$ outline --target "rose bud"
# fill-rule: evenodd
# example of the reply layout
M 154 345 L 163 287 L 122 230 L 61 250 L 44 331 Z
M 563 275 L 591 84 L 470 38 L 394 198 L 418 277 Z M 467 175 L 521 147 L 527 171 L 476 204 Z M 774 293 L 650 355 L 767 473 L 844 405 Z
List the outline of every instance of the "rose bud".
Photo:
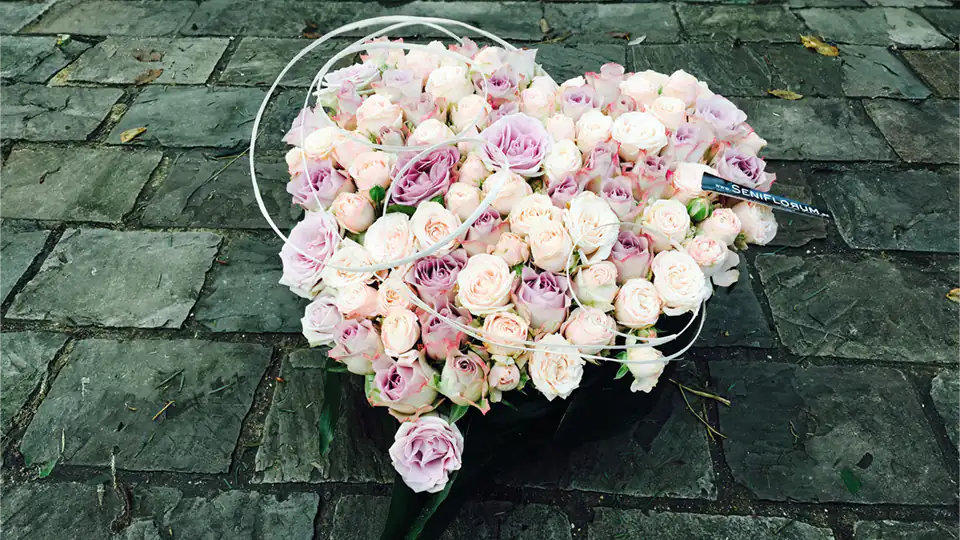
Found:
M 523 237 L 511 232 L 504 232 L 500 237 L 495 246 L 487 246 L 487 253 L 500 257 L 506 262 L 508 266 L 513 267 L 519 264 L 526 262 L 530 255 L 530 249 Z
M 340 193 L 333 202 L 331 209 L 339 224 L 348 230 L 354 233 L 360 233 L 365 231 L 373 223 L 375 216 L 375 211 L 370 201 L 365 197 L 357 193 Z
M 459 172 L 458 183 L 463 183 L 478 188 L 481 184 L 491 173 L 483 163 L 479 156 L 474 153 L 470 153 L 467 158 L 461 166 Z
M 488 378 L 488 382 L 490 386 L 490 401 L 494 403 L 501 401 L 502 393 L 508 391 L 516 389 L 519 385 L 521 376 L 518 366 L 514 363 L 505 363 L 497 362 L 490 370 Z
M 630 388 L 631 392 L 642 392 L 649 393 L 656 385 L 668 361 L 663 360 L 663 354 L 658 350 L 652 347 L 639 347 L 628 350 L 626 359 L 628 368 L 634 378 Z
M 697 198 L 691 200 L 687 205 L 688 214 L 690 215 L 691 219 L 698 222 L 704 220 L 710 216 L 712 210 L 712 206 L 708 198 Z

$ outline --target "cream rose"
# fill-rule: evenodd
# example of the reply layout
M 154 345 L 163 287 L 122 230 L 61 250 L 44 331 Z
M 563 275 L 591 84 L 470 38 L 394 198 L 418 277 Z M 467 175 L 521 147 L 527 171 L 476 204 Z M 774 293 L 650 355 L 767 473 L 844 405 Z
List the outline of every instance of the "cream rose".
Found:
M 734 210 L 727 208 L 719 208 L 714 210 L 710 217 L 706 219 L 699 224 L 699 228 L 703 234 L 715 238 L 728 246 L 733 245 L 737 236 L 741 230 L 741 223 L 739 218 Z
M 511 232 L 521 235 L 528 235 L 533 225 L 542 220 L 561 222 L 562 218 L 562 211 L 553 204 L 549 196 L 541 193 L 528 195 L 519 201 L 512 209 L 509 214 L 508 220 Z
M 666 96 L 659 96 L 653 103 L 649 111 L 663 123 L 667 130 L 676 131 L 686 120 L 686 111 L 687 107 L 684 101 L 678 98 Z
M 526 262 L 530 255 L 530 249 L 528 244 L 521 236 L 511 232 L 507 232 L 501 234 L 495 246 L 488 246 L 487 253 L 500 257 L 511 267 Z
M 654 242 L 654 251 L 661 251 L 673 248 L 673 242 L 682 243 L 690 229 L 690 218 L 684 205 L 677 200 L 669 199 L 660 199 L 645 207 L 642 214 L 641 221 L 643 231 L 649 235 Z
M 636 73 L 627 78 L 619 84 L 620 92 L 624 95 L 631 98 L 640 106 L 648 107 L 655 101 L 659 94 L 660 88 L 665 84 L 668 79 L 667 75 L 649 70 Z
M 399 129 L 403 123 L 403 112 L 400 106 L 391 102 L 388 98 L 378 95 L 373 95 L 366 98 L 356 111 L 358 131 L 375 135 L 379 135 L 381 129 L 388 127 Z
M 413 254 L 415 250 L 415 238 L 410 225 L 410 219 L 407 215 L 400 213 L 390 213 L 380 217 L 369 227 L 364 237 L 364 246 L 374 260 L 378 263 L 385 263 L 398 260 Z
M 405 143 L 409 146 L 431 146 L 452 139 L 455 135 L 451 129 L 441 121 L 434 118 L 430 118 L 419 124 Z
M 378 291 L 372 287 L 361 283 L 357 283 L 341 288 L 338 292 L 336 299 L 336 307 L 345 318 L 359 318 L 366 319 L 374 317 L 377 313 L 377 307 Z
M 384 317 L 394 310 L 407 310 L 413 308 L 409 298 L 412 293 L 399 275 L 392 275 L 379 284 L 377 303 L 377 313 Z
M 602 310 L 591 307 L 582 307 L 574 310 L 559 330 L 569 343 L 580 346 L 579 351 L 584 354 L 595 354 L 612 344 L 616 336 L 616 321 Z
M 581 251 L 581 260 L 585 263 L 590 264 L 607 259 L 610 255 L 612 247 L 616 243 L 619 232 L 619 219 L 610 207 L 609 203 L 592 192 L 586 191 L 571 199 L 568 209 L 563 211 L 563 221 L 575 244 Z
M 577 145 L 580 151 L 586 154 L 592 151 L 598 144 L 606 142 L 611 138 L 611 131 L 614 121 L 611 117 L 598 110 L 594 109 L 584 113 L 576 122 L 576 133 Z
M 359 192 L 368 195 L 370 189 L 378 186 L 385 188 L 389 186 L 391 182 L 390 173 L 396 159 L 395 155 L 379 151 L 372 151 L 359 154 L 354 159 L 348 170 L 349 175 L 353 178 Z
M 470 153 L 460 168 L 457 183 L 464 183 L 479 188 L 481 184 L 486 178 L 490 176 L 490 172 L 483 163 L 482 159 L 474 153 Z
M 611 261 L 602 261 L 591 265 L 581 267 L 573 280 L 574 289 L 577 297 L 582 304 L 600 309 L 604 311 L 610 311 L 614 309 L 613 303 L 618 291 L 617 280 L 618 274 L 616 266 Z
M 420 203 L 410 221 L 411 229 L 419 249 L 424 250 L 443 240 L 451 235 L 461 224 L 461 219 L 438 203 L 431 201 Z M 433 254 L 437 256 L 446 254 L 458 245 L 458 239 L 454 238 Z
M 532 353 L 527 366 L 528 372 L 535 387 L 550 401 L 557 397 L 564 398 L 568 397 L 580 384 L 583 372 L 584 361 L 580 353 L 562 336 L 558 334 L 548 334 L 539 340 L 536 351 Z
M 491 175 L 483 182 L 482 193 L 485 198 L 496 185 L 501 184 L 503 185 L 490 205 L 503 216 L 508 215 L 513 207 L 523 198 L 533 193 L 532 188 L 523 177 L 508 170 L 504 169 Z
M 375 215 L 374 209 L 370 201 L 365 197 L 357 193 L 352 193 L 344 192 L 337 195 L 332 204 L 331 209 L 339 224 L 349 231 L 356 233 L 364 232 L 373 222 Z
M 429 75 L 440 66 L 442 56 L 434 51 L 444 51 L 446 47 L 440 41 L 434 41 L 429 43 L 426 49 L 419 49 L 411 50 L 402 58 L 398 60 L 397 64 L 398 68 L 410 70 L 423 81 L 426 81 Z
M 453 183 L 445 196 L 446 207 L 462 221 L 465 220 L 478 208 L 481 201 L 481 194 L 478 188 L 466 183 L 460 182 Z
M 374 273 L 367 271 L 360 272 L 349 269 L 374 265 L 375 261 L 364 247 L 349 239 L 344 239 L 321 273 L 321 278 L 324 284 L 338 290 L 353 284 L 368 284 L 373 281 Z M 333 267 L 347 268 L 345 271 Z
M 542 120 L 546 119 L 554 113 L 556 102 L 556 97 L 555 90 L 550 90 L 543 87 L 538 87 L 532 85 L 520 93 L 520 111 L 529 116 Z
M 691 200 L 705 195 L 702 189 L 702 178 L 704 173 L 716 175 L 720 174 L 714 168 L 698 163 L 682 162 L 677 165 L 672 176 L 672 181 L 675 192 L 673 197 L 685 205 Z
M 481 333 L 484 339 L 484 345 L 490 354 L 514 356 L 524 352 L 519 347 L 523 347 L 522 342 L 526 340 L 528 335 L 529 325 L 525 319 L 514 313 L 503 311 L 485 317 Z M 512 348 L 506 345 L 515 345 Z
M 640 329 L 652 326 L 657 322 L 662 309 L 662 301 L 653 283 L 645 279 L 635 278 L 626 281 L 619 291 L 615 301 L 615 318 L 620 324 L 629 328 Z
M 760 137 L 753 130 L 750 133 L 736 144 L 737 150 L 747 154 L 756 156 L 767 144 L 766 140 Z
M 450 110 L 450 119 L 454 129 L 458 134 L 473 126 L 479 129 L 486 127 L 486 121 L 488 116 L 492 110 L 489 104 L 485 101 L 481 95 L 471 94 L 458 101 Z
M 719 286 L 728 286 L 736 282 L 739 277 L 739 272 L 736 268 L 739 263 L 739 254 L 729 250 L 726 244 L 710 236 L 702 235 L 688 240 L 684 246 L 687 253 L 698 263 L 705 275 L 715 284 Z
M 665 251 L 656 255 L 652 263 L 653 283 L 663 303 L 663 313 L 672 316 L 693 311 L 712 294 L 712 289 L 705 275 L 694 259 L 687 252 L 677 251 Z
M 503 48 L 487 46 L 480 50 L 473 58 L 474 62 L 472 68 L 489 76 L 498 69 L 503 66 L 503 58 L 507 52 Z
M 557 273 L 562 271 L 566 267 L 573 245 L 569 235 L 563 225 L 557 222 L 544 220 L 536 222 L 530 232 L 528 238 L 534 265 L 542 269 Z
M 420 336 L 420 328 L 416 314 L 409 310 L 392 310 L 383 320 L 381 327 L 381 339 L 383 343 L 385 352 L 390 356 L 397 357 L 409 351 L 413 348 Z
M 323 160 L 330 159 L 333 151 L 335 147 L 343 138 L 339 128 L 335 126 L 327 126 L 314 131 L 307 135 L 304 140 L 302 149 L 308 158 L 315 160 Z
M 519 369 L 515 363 L 506 364 L 498 362 L 491 369 L 488 378 L 488 382 L 492 388 L 502 392 L 513 390 L 519 386 L 521 376 Z
M 641 153 L 648 154 L 654 154 L 660 151 L 668 142 L 665 126 L 661 121 L 651 114 L 646 112 L 628 112 L 619 116 L 614 123 L 611 132 L 613 139 L 620 143 L 620 156 L 629 161 L 637 161 Z
M 339 166 L 344 169 L 349 169 L 352 165 L 357 156 L 368 151 L 368 147 L 364 144 L 350 137 L 364 138 L 363 135 L 352 132 L 349 138 L 345 134 L 334 147 L 331 154 Z
M 741 232 L 748 243 L 759 245 L 765 245 L 774 239 L 778 226 L 774 215 L 771 209 L 765 206 L 744 201 L 739 203 L 733 207 L 733 211 L 739 219 L 741 226 Z
M 552 137 L 556 143 L 565 140 L 574 140 L 576 132 L 574 120 L 568 116 L 558 113 L 550 117 L 546 123 L 546 128 L 548 132 Z
M 693 76 L 682 70 L 678 70 L 671 75 L 662 89 L 661 96 L 671 97 L 679 99 L 683 101 L 686 107 L 691 107 L 696 104 L 696 99 L 700 91 L 699 81 Z
M 652 347 L 639 347 L 628 350 L 626 359 L 628 368 L 634 380 L 630 388 L 632 392 L 642 392 L 649 393 L 656 385 L 666 366 L 668 361 L 663 359 L 663 354 L 658 350 Z
M 555 143 L 551 151 L 544 160 L 544 169 L 548 184 L 552 184 L 561 180 L 568 174 L 574 173 L 580 169 L 582 165 L 582 155 L 576 144 L 572 140 L 566 139 Z
M 444 66 L 433 71 L 428 77 L 425 89 L 436 101 L 443 100 L 448 104 L 456 103 L 465 97 L 474 93 L 473 83 L 469 80 L 466 66 Z
M 515 275 L 510 269 L 502 258 L 487 254 L 478 254 L 471 257 L 457 276 L 457 302 L 475 316 L 483 316 L 498 312 L 507 310 L 510 298 L 510 294 L 515 280 Z

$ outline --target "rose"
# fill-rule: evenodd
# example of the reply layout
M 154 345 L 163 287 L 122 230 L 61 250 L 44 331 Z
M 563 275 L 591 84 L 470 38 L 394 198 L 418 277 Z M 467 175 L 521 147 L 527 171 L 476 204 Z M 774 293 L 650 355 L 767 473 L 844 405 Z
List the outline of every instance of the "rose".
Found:
M 408 310 L 392 310 L 383 320 L 381 327 L 382 339 L 385 350 L 388 355 L 396 357 L 408 351 L 413 348 L 420 336 L 420 328 L 415 312 Z
M 662 309 L 662 301 L 654 284 L 644 278 L 634 278 L 626 281 L 619 291 L 614 304 L 616 321 L 626 327 L 636 329 L 646 328 L 656 324 Z
M 293 293 L 305 298 L 311 298 L 316 295 L 320 287 L 321 272 L 325 263 L 333 254 L 340 240 L 339 230 L 335 218 L 328 213 L 306 212 L 304 219 L 294 226 L 289 236 L 289 240 L 281 249 L 280 254 L 283 270 L 279 283 L 288 287 Z
M 399 276 L 393 275 L 380 283 L 378 290 L 377 307 L 377 313 L 381 316 L 386 316 L 392 311 L 396 309 L 410 309 L 412 305 L 409 299 L 410 291 Z
M 337 220 L 345 229 L 355 233 L 360 233 L 366 230 L 373 222 L 375 215 L 374 209 L 370 201 L 362 195 L 355 193 L 340 193 L 333 202 L 331 209 Z
M 552 150 L 548 156 L 544 159 L 544 170 L 548 184 L 552 184 L 568 175 L 576 172 L 582 165 L 582 158 L 581 153 L 576 144 L 571 140 L 561 140 L 554 145 Z
M 329 208 L 336 196 L 343 192 L 352 192 L 354 187 L 351 181 L 334 168 L 332 163 L 326 160 L 308 163 L 308 168 L 304 173 L 293 176 L 287 184 L 287 192 L 293 196 L 293 202 L 308 210 L 315 211 L 321 208 Z
M 379 66 L 395 67 L 400 60 L 404 57 L 404 51 L 399 49 L 375 49 L 371 48 L 365 50 L 365 54 L 361 54 L 361 58 L 364 63 Z M 403 43 L 403 39 L 391 40 L 386 37 L 379 37 L 368 41 L 365 43 Z
M 334 147 L 331 154 L 335 160 L 343 169 L 347 169 L 351 168 L 356 157 L 368 151 L 368 147 L 363 143 L 356 141 L 353 137 L 360 137 L 356 134 L 352 134 L 352 137 L 344 136 Z
M 479 129 L 486 127 L 486 120 L 492 109 L 489 104 L 485 101 L 481 95 L 472 94 L 464 97 L 450 108 L 450 119 L 454 129 L 457 133 L 461 133 L 471 127 L 475 127 Z
M 463 221 L 472 215 L 474 211 L 478 208 L 481 201 L 481 194 L 478 188 L 466 183 L 460 182 L 454 182 L 445 195 L 446 208 Z
M 423 93 L 413 98 L 406 98 L 399 102 L 402 109 L 408 126 L 412 125 L 415 128 L 419 127 L 422 123 L 432 119 L 444 118 L 444 115 L 435 101 L 430 94 Z
M 319 129 L 308 134 L 303 141 L 303 151 L 309 159 L 318 160 L 326 160 L 330 158 L 331 154 L 338 143 L 342 141 L 343 137 L 338 127 L 334 126 L 327 126 Z
M 412 146 L 431 146 L 451 139 L 455 136 L 452 130 L 444 123 L 434 118 L 430 118 L 423 121 L 413 132 L 407 140 L 407 145 Z
M 698 162 L 711 144 L 713 135 L 708 129 L 702 129 L 693 123 L 683 123 L 669 137 L 668 145 L 662 154 L 668 161 L 685 162 Z
M 378 140 L 379 143 L 385 145 L 402 146 L 404 143 L 404 133 L 401 129 L 392 127 L 385 127 L 380 130 Z
M 494 189 L 499 185 L 500 187 L 499 191 L 489 206 L 493 208 L 502 215 L 508 215 L 513 207 L 523 198 L 533 193 L 531 186 L 523 177 L 508 170 L 500 170 L 487 178 L 483 183 L 481 192 L 484 198 Z
M 570 201 L 568 209 L 563 212 L 563 221 L 575 245 L 580 248 L 581 260 L 589 264 L 606 259 L 610 254 L 613 245 L 617 240 L 619 219 L 606 201 L 591 192 L 584 192 Z
M 304 316 L 301 320 L 302 332 L 311 347 L 328 345 L 334 341 L 335 329 L 343 320 L 335 304 L 334 297 L 327 295 L 319 295 L 310 303 L 306 306 Z
M 733 211 L 739 219 L 741 226 L 741 232 L 744 236 L 746 242 L 758 245 L 765 245 L 773 240 L 777 232 L 777 222 L 771 209 L 765 206 L 744 201 L 734 206 Z
M 440 204 L 432 201 L 420 203 L 409 222 L 419 250 L 425 250 L 445 240 L 462 224 L 459 218 Z M 447 253 L 456 247 L 459 241 L 456 237 L 445 243 L 436 253 L 441 255 Z
M 493 401 L 493 390 L 503 392 L 516 389 L 519 385 L 521 376 L 519 369 L 515 363 L 506 364 L 506 363 L 497 362 L 490 370 L 488 381 L 491 387 L 491 401 Z
M 683 162 L 678 164 L 672 176 L 671 180 L 675 191 L 674 198 L 685 205 L 692 199 L 704 196 L 702 188 L 702 179 L 704 172 L 717 176 L 718 172 L 713 168 L 703 164 Z
M 665 158 L 653 155 L 648 155 L 638 162 L 632 172 L 636 175 L 636 181 L 634 185 L 634 194 L 636 199 L 643 201 L 655 200 L 660 198 L 664 198 L 670 195 L 670 186 L 666 178 L 669 163 Z
M 685 250 L 697 263 L 703 271 L 705 276 L 709 277 L 713 283 L 719 286 L 728 286 L 734 283 L 739 277 L 739 272 L 735 269 L 739 262 L 739 255 L 729 250 L 726 244 L 710 236 L 698 236 L 687 241 L 684 245 Z
M 721 96 L 715 95 L 708 98 L 701 98 L 697 100 L 694 115 L 704 121 L 720 138 L 727 139 L 738 134 L 746 119 L 746 114 L 738 108 L 731 102 Z
M 584 175 L 581 179 L 577 179 L 580 175 L 571 174 L 556 182 L 554 182 L 550 185 L 547 192 L 554 206 L 561 209 L 565 208 L 569 202 L 583 191 L 587 179 Z
M 356 283 L 341 288 L 338 292 L 336 300 L 336 306 L 345 319 L 358 319 L 363 318 L 368 319 L 376 316 L 377 312 L 378 291 L 371 286 L 360 283 Z
M 491 125 L 502 118 L 520 113 L 519 106 L 516 102 L 507 102 L 502 104 L 488 115 L 487 123 Z
M 630 112 L 619 116 L 614 122 L 611 131 L 612 138 L 620 144 L 620 156 L 625 160 L 636 161 L 641 152 L 645 154 L 659 152 L 667 143 L 665 126 L 652 114 L 644 112 Z
M 633 197 L 631 181 L 626 177 L 622 176 L 618 176 L 613 178 L 606 178 L 601 181 L 600 188 L 600 196 L 609 206 L 619 220 L 630 220 L 637 210 L 637 204 Z
M 618 288 L 617 284 L 618 276 L 617 267 L 611 261 L 603 261 L 588 266 L 584 266 L 579 269 L 573 281 L 576 298 L 584 305 L 600 309 L 604 311 L 610 311 L 614 307 L 612 303 L 617 294 Z
M 636 101 L 631 97 L 621 94 L 609 105 L 608 105 L 605 112 L 614 120 L 625 113 L 637 111 L 638 107 Z
M 575 123 L 573 119 L 562 114 L 556 114 L 547 119 L 546 126 L 548 132 L 554 141 L 571 140 L 575 139 Z
M 287 151 L 285 155 L 285 161 L 288 167 L 288 174 L 292 176 L 303 173 L 308 167 L 315 166 L 317 160 L 314 160 L 307 158 L 305 153 L 300 147 L 294 147 Z
M 352 130 L 356 129 L 356 113 L 363 101 L 354 82 L 346 81 L 342 83 L 339 89 L 324 89 L 317 93 L 319 104 L 333 108 L 336 112 L 332 119 L 341 128 L 347 130 Z
M 401 128 L 403 120 L 403 112 L 400 106 L 392 102 L 387 97 L 379 95 L 372 95 L 365 99 L 356 112 L 357 122 L 357 129 L 362 132 L 378 135 L 383 127 Z
M 680 99 L 684 104 L 686 108 L 692 106 L 696 101 L 698 93 L 700 89 L 699 82 L 696 78 L 682 70 L 678 70 L 671 75 L 662 89 L 661 96 L 670 97 Z
M 585 85 L 575 86 L 561 87 L 560 101 L 562 113 L 567 116 L 576 121 L 586 112 L 598 107 L 600 104 L 597 99 L 596 92 L 590 87 Z
M 575 88 L 580 87 L 586 85 L 586 81 L 583 76 L 579 76 L 567 80 L 563 82 L 560 86 L 560 90 L 564 90 L 568 88 Z
M 675 131 L 682 124 L 686 121 L 686 105 L 684 101 L 678 98 L 666 96 L 659 96 L 653 103 L 651 109 L 651 113 L 659 119 L 669 131 Z
M 313 108 L 305 107 L 299 112 L 296 118 L 292 121 L 291 128 L 284 136 L 282 140 L 286 143 L 295 146 L 302 144 L 305 136 L 330 124 L 321 115 L 316 114 Z
M 638 234 L 631 231 L 621 231 L 611 251 L 610 260 L 617 269 L 618 275 L 617 281 L 620 285 L 630 279 L 647 277 L 651 260 L 653 256 L 651 248 L 653 242 L 647 234 Z
M 484 345 L 489 353 L 497 355 L 515 356 L 523 352 L 523 343 L 527 338 L 529 324 L 525 319 L 513 313 L 507 312 L 497 312 L 485 318 L 481 332 L 484 340 Z
M 346 83 L 352 84 L 358 89 L 364 89 L 374 80 L 380 75 L 376 65 L 364 63 L 360 63 L 349 66 L 327 73 L 324 78 L 325 86 L 334 89 L 338 89 Z
M 688 213 L 693 221 L 699 222 L 702 221 L 708 217 L 712 211 L 712 204 L 707 197 L 701 197 L 690 200 L 687 204 Z
M 442 256 L 426 256 L 415 261 L 403 280 L 413 287 L 424 301 L 430 304 L 439 304 L 447 302 L 454 297 L 454 289 L 459 274 L 467 264 L 467 254 L 462 250 L 457 250 Z
M 412 71 L 422 82 L 425 82 L 430 74 L 440 66 L 442 56 L 434 51 L 441 51 L 445 48 L 441 42 L 437 41 L 433 41 L 428 44 L 426 48 L 410 50 L 404 57 L 397 62 L 398 68 Z
M 602 105 L 608 104 L 614 101 L 617 97 L 619 93 L 619 84 L 623 81 L 625 70 L 623 66 L 613 62 L 602 65 L 599 74 L 592 72 L 585 74 L 589 84 L 595 90 Z
M 581 152 L 587 153 L 592 151 L 597 145 L 609 141 L 614 120 L 598 110 L 590 110 L 581 115 L 576 124 L 576 131 L 577 145 Z
M 475 255 L 479 253 L 486 253 L 488 248 L 492 245 L 497 243 L 501 235 L 508 227 L 501 218 L 499 212 L 492 208 L 488 208 L 481 213 L 468 230 L 463 242 L 463 246 L 469 256 Z
M 503 65 L 503 61 L 506 51 L 500 47 L 486 46 L 474 55 L 473 60 L 472 68 L 478 72 L 489 75 L 498 69 Z
M 742 153 L 732 148 L 728 148 L 716 161 L 718 176 L 739 185 L 761 191 L 768 191 L 775 176 L 764 172 L 766 162 L 755 155 Z
M 459 161 L 460 154 L 458 149 L 454 147 L 443 147 L 432 150 L 424 156 L 410 163 L 415 158 L 419 152 L 410 152 L 402 155 L 395 165 L 392 174 L 394 178 L 389 200 L 393 203 L 401 205 L 414 206 L 446 192 L 453 181 L 452 171 Z
M 555 90 L 549 89 L 542 86 L 536 86 L 532 85 L 520 93 L 520 109 L 523 113 L 538 119 L 543 120 L 547 118 L 554 112 L 556 104 L 556 100 Z
M 508 305 L 514 282 L 514 275 L 503 259 L 489 254 L 477 254 L 470 258 L 465 266 L 457 276 L 458 291 L 456 296 L 458 303 L 474 315 L 483 316 L 508 309 Z
M 469 95 L 474 93 L 474 89 L 469 79 L 466 67 L 462 66 L 444 66 L 436 69 L 430 73 L 424 90 L 440 103 L 452 104 L 457 102 Z
M 648 70 L 643 72 L 633 74 L 625 80 L 619 84 L 619 89 L 622 94 L 631 98 L 639 105 L 647 106 L 651 105 L 658 96 L 661 88 L 668 79 L 667 75 Z
M 574 310 L 561 327 L 560 332 L 569 343 L 580 346 L 579 351 L 583 354 L 596 354 L 613 343 L 616 336 L 616 321 L 602 310 L 591 307 L 582 307 Z
M 518 313 L 530 322 L 530 326 L 534 331 L 548 333 L 556 331 L 565 319 L 571 300 L 569 292 L 569 284 L 567 278 L 556 275 L 548 271 L 539 273 L 525 266 L 521 273 L 521 279 L 512 295 Z
M 562 224 L 554 221 L 541 220 L 532 227 L 527 240 L 530 246 L 534 264 L 542 269 L 554 272 L 560 272 L 567 266 L 573 244 L 566 230 Z
M 528 364 L 528 372 L 535 387 L 550 401 L 557 397 L 566 399 L 579 385 L 582 377 L 584 361 L 580 354 L 575 348 L 565 346 L 571 345 L 565 338 L 557 334 L 549 334 L 540 339 L 536 350 L 532 355 Z
M 668 361 L 663 359 L 663 353 L 652 347 L 639 347 L 628 350 L 626 359 L 628 368 L 634 378 L 630 388 L 632 392 L 642 392 L 649 393 L 656 385 Z
M 528 235 L 535 224 L 543 220 L 560 222 L 562 218 L 562 212 L 555 207 L 548 196 L 543 194 L 532 194 L 526 196 L 517 203 L 510 212 L 508 219 L 511 232 L 521 235 Z
M 480 147 L 480 156 L 489 168 L 504 167 L 522 176 L 537 176 L 544 159 L 551 152 L 553 142 L 548 132 L 539 120 L 521 113 L 517 113 L 501 118 L 485 129 L 480 135 L 486 143 Z
M 672 316 L 696 310 L 711 295 L 712 291 L 708 281 L 696 261 L 687 252 L 677 251 L 665 251 L 657 254 L 651 266 L 654 274 L 653 283 L 663 303 L 663 313 Z
M 393 465 L 408 487 L 415 492 L 437 493 L 443 490 L 447 484 L 450 472 L 460 469 L 464 443 L 462 435 L 456 425 L 436 416 L 426 416 L 412 422 L 402 423 L 395 434 L 395 441 L 389 451 Z
M 727 208 L 718 208 L 706 219 L 699 224 L 699 228 L 703 234 L 713 237 L 729 246 L 733 244 L 741 230 L 741 223 L 737 214 L 734 210 Z
M 393 154 L 377 151 L 360 153 L 353 161 L 348 170 L 358 189 L 361 193 L 368 194 L 370 189 L 378 186 L 385 188 L 390 185 L 390 172 L 396 158 Z
M 405 69 L 386 69 L 381 76 L 381 80 L 370 84 L 377 94 L 385 97 L 395 102 L 399 102 L 405 99 L 415 99 L 420 96 L 422 88 L 422 81 L 413 71 Z
M 766 140 L 760 137 L 752 130 L 748 135 L 739 141 L 736 146 L 736 148 L 740 153 L 756 155 L 768 144 Z
M 599 179 L 609 178 L 618 175 L 620 171 L 619 151 L 619 147 L 617 143 L 613 141 L 599 144 L 594 147 L 588 156 L 585 162 L 583 171 L 588 175 L 590 179 Z
M 510 65 L 505 65 L 500 67 L 486 78 L 484 78 L 479 74 L 474 74 L 474 84 L 480 94 L 486 88 L 487 99 L 493 107 L 498 107 L 506 102 L 518 100 L 519 94 L 519 78 Z
M 434 309 L 439 315 L 430 313 L 425 310 L 420 311 L 419 316 L 421 331 L 421 338 L 426 354 L 430 359 L 439 361 L 445 359 L 450 352 L 458 349 L 466 339 L 466 334 L 442 317 L 449 319 L 463 325 L 468 325 L 472 319 L 466 311 L 455 308 L 447 299 L 441 299 L 434 305 Z
M 377 332 L 370 320 L 361 320 L 349 319 L 339 324 L 335 330 L 334 337 L 335 347 L 329 351 L 328 356 L 344 364 L 351 373 L 362 375 L 374 374 L 373 363 L 381 361 L 384 353 L 383 345 Z
M 501 234 L 495 245 L 487 247 L 487 253 L 500 257 L 511 267 L 526 262 L 530 255 L 530 250 L 529 246 L 521 236 L 511 232 L 506 232 Z
M 489 387 L 488 379 L 489 373 L 489 367 L 480 356 L 471 351 L 465 353 L 453 349 L 447 356 L 441 375 L 438 387 L 440 393 L 447 397 L 455 404 L 464 406 L 469 405 L 473 406 L 485 413 L 490 409 L 486 399 Z
M 396 359 L 386 359 L 374 366 L 376 372 L 369 384 L 367 398 L 370 405 L 389 407 L 391 415 L 402 421 L 433 410 L 437 392 L 430 384 L 437 373 L 425 360 L 422 352 L 412 350 Z M 411 422 L 404 422 L 403 426 Z
M 321 272 L 321 277 L 325 285 L 337 289 L 343 288 L 349 285 L 360 283 L 369 283 L 373 281 L 373 273 L 368 271 L 357 271 L 351 269 L 374 265 L 375 261 L 364 247 L 349 239 L 344 239 L 337 250 L 328 262 Z M 347 269 L 342 270 L 336 267 Z
M 671 249 L 673 242 L 682 242 L 688 233 L 690 226 L 690 219 L 685 206 L 681 202 L 671 199 L 660 199 L 645 207 L 642 214 L 641 223 L 644 232 L 648 233 L 654 242 L 653 247 L 656 252 Z
M 415 239 L 410 224 L 410 218 L 403 213 L 390 213 L 380 217 L 369 227 L 364 237 L 364 246 L 374 261 L 381 264 L 402 259 L 412 254 L 415 250 Z

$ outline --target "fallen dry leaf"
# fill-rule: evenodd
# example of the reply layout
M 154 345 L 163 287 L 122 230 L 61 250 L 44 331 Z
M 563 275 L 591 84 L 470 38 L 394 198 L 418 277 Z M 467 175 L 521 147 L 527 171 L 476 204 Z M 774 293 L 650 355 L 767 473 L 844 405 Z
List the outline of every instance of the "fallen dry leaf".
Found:
M 141 49 L 136 49 L 132 56 L 136 59 L 141 62 L 158 62 L 162 60 L 164 56 L 163 52 L 151 49 L 147 50 Z
M 768 93 L 782 99 L 789 100 L 798 100 L 804 96 L 793 91 L 785 90 L 768 90 Z
M 147 84 L 157 79 L 163 73 L 163 69 L 162 68 L 158 69 L 152 69 L 148 70 L 141 74 L 136 77 L 134 81 L 136 85 L 142 85 Z
M 960 303 L 960 288 L 954 288 L 945 295 L 947 299 L 956 303 Z
M 541 18 L 539 24 L 540 29 L 543 34 L 546 34 L 550 32 L 551 28 L 550 24 L 549 23 L 545 18 Z
M 614 39 L 619 39 L 630 40 L 631 32 L 624 32 L 614 31 L 607 34 Z
M 838 47 L 826 43 L 816 36 L 806 35 L 808 36 L 801 35 L 800 38 L 802 43 L 806 48 L 811 49 L 824 56 L 835 57 L 839 55 L 839 51 Z
M 127 143 L 138 137 L 140 135 L 145 132 L 147 128 L 143 127 L 138 127 L 123 131 L 120 135 L 120 143 Z
M 302 36 L 307 39 L 317 39 L 321 36 L 318 32 L 318 28 L 317 24 L 311 21 L 307 20 L 303 22 L 305 25 L 301 32 Z

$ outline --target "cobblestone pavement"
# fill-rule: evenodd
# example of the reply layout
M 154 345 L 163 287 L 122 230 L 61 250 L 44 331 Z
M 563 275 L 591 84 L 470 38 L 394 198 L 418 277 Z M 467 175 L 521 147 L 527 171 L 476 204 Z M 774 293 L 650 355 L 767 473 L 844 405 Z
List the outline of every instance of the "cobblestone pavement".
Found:
M 712 441 L 671 386 L 659 413 L 616 438 L 578 451 L 568 462 L 535 468 L 536 456 L 513 456 L 520 468 L 477 495 L 447 537 L 475 539 L 958 539 L 958 306 L 944 297 L 958 282 L 958 50 L 960 11 L 945 0 L 796 0 L 752 6 L 744 2 L 598 4 L 511 2 L 322 3 L 310 0 L 85 0 L 0 1 L 2 68 L 2 335 L 3 533 L 10 539 L 376 538 L 393 475 L 373 412 L 353 386 L 331 454 L 321 460 L 316 452 L 316 419 L 324 394 L 318 368 L 323 358 L 298 335 L 302 304 L 279 284 L 279 241 L 269 233 L 254 204 L 242 151 L 267 83 L 306 42 L 301 36 L 370 15 L 394 13 L 445 16 L 482 26 L 518 44 L 538 45 L 540 59 L 558 81 L 616 60 L 632 70 L 685 68 L 743 107 L 766 139 L 779 193 L 827 207 L 837 219 L 829 224 L 780 214 L 781 233 L 774 246 L 749 250 L 738 286 L 712 300 L 710 326 L 681 369 L 686 381 L 730 396 L 732 407 L 705 402 L 708 417 L 728 438 Z M 260 169 L 267 205 L 285 228 L 296 220 L 284 190 L 281 135 L 320 60 L 293 72 L 268 110 Z M 813 33 L 839 44 L 840 58 L 821 57 L 801 47 L 798 36 Z M 767 95 L 769 89 L 791 89 L 805 97 L 789 102 Z M 133 143 L 120 144 L 121 132 L 147 127 Z

